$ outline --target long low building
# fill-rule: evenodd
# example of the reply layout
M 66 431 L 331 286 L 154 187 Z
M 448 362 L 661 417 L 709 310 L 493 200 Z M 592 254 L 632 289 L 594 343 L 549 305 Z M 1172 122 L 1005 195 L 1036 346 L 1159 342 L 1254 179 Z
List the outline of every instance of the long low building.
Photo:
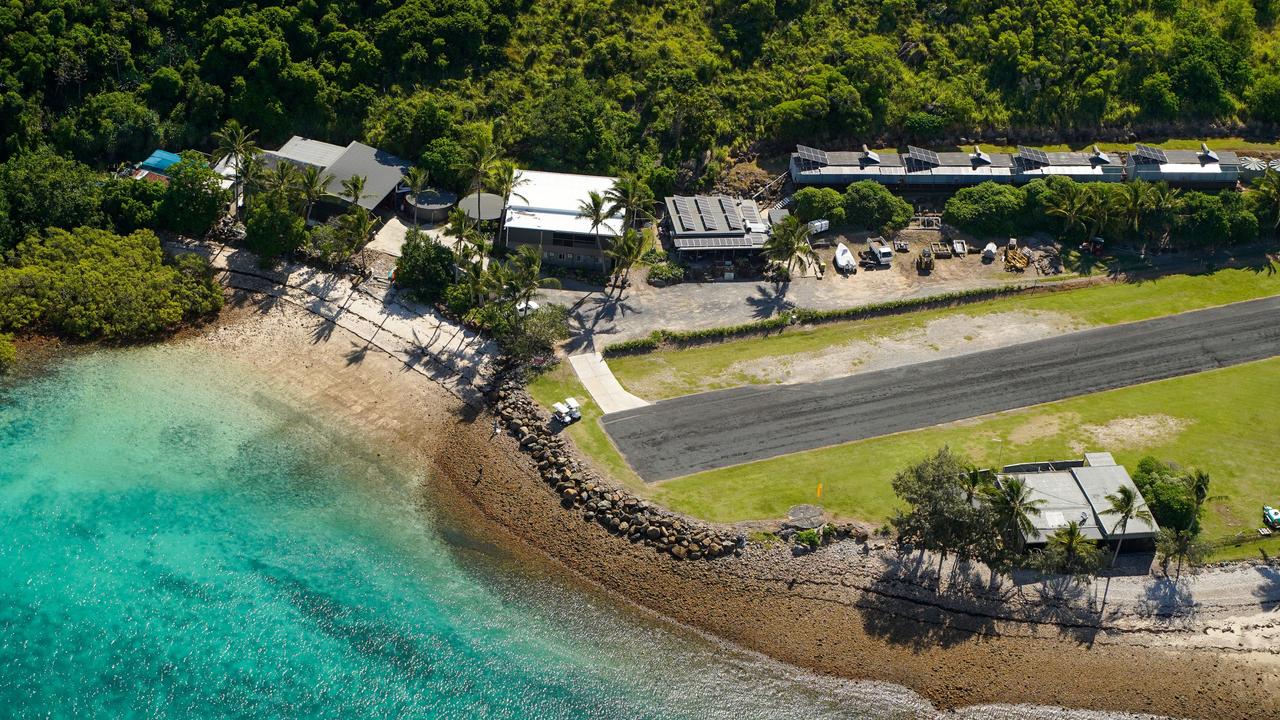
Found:
M 581 213 L 582 205 L 594 191 L 604 197 L 618 180 L 614 177 L 518 170 L 518 185 L 509 200 L 503 227 L 505 241 L 508 246 L 531 245 L 539 247 L 544 263 L 569 266 L 608 269 L 610 260 L 603 252 L 623 231 L 623 220 L 620 213 L 609 217 L 597 227 Z
M 1022 537 L 1027 546 L 1043 545 L 1053 533 L 1075 521 L 1084 536 L 1102 543 L 1153 541 L 1158 531 L 1156 522 L 1133 518 L 1123 527 L 1117 525 L 1119 519 L 1106 513 L 1111 503 L 1105 498 L 1123 487 L 1130 487 L 1137 495 L 1140 506 L 1145 505 L 1145 501 L 1124 467 L 1117 464 L 1109 452 L 1087 453 L 1082 460 L 1029 463 L 1004 467 L 997 479 L 998 483 L 1012 477 L 1022 479 L 1033 501 L 1038 501 L 1039 514 L 1029 517 L 1035 529 Z
M 790 176 L 796 185 L 844 186 L 862 180 L 871 180 L 890 186 L 921 189 L 962 187 L 988 181 L 1018 184 L 1049 176 L 1064 176 L 1082 182 L 1118 182 L 1138 178 L 1184 186 L 1228 187 L 1240 179 L 1241 165 L 1235 153 L 1211 151 L 1206 145 L 1199 151 L 1166 151 L 1138 144 L 1124 163 L 1095 147 L 1090 152 L 1050 152 L 1020 145 L 1015 153 L 986 153 L 978 145 L 970 152 L 940 152 L 909 145 L 905 153 L 872 151 L 864 146 L 862 150 L 829 152 L 800 145 L 790 159 Z

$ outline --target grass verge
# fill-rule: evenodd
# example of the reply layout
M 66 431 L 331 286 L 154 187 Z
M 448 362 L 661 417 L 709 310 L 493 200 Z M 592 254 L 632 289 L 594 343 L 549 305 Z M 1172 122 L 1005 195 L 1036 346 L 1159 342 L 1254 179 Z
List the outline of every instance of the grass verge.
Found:
M 602 412 L 578 379 L 568 360 L 561 362 L 554 368 L 535 379 L 528 387 L 530 394 L 545 408 L 550 408 L 552 404 L 572 395 L 581 403 L 582 419 L 565 430 L 583 454 L 588 456 L 598 469 L 616 482 L 622 483 L 638 491 L 645 491 L 645 484 L 633 471 L 611 441 L 599 423 Z
M 1079 457 L 1084 450 L 1108 450 L 1132 472 L 1141 456 L 1151 455 L 1208 471 L 1212 477 L 1211 500 L 1207 507 L 1203 538 L 1219 544 L 1238 536 L 1255 537 L 1263 504 L 1280 505 L 1280 448 L 1275 431 L 1280 424 L 1280 362 L 1279 358 L 1087 396 L 984 418 L 825 448 L 698 474 L 661 483 L 652 490 L 654 499 L 674 509 L 709 520 L 725 522 L 783 517 L 792 504 L 816 501 L 839 516 L 881 523 L 892 514 L 896 501 L 890 484 L 895 471 L 946 444 L 963 451 L 981 465 L 994 466 L 1011 462 Z M 1280 538 L 1219 549 L 1214 559 L 1258 557 L 1259 551 L 1280 552 Z M 817 484 L 824 485 L 821 500 L 816 499 Z
M 1201 275 L 1174 275 L 1146 281 L 1109 284 L 1045 294 L 1016 296 L 957 307 L 795 329 L 770 336 L 728 341 L 710 345 L 611 358 L 608 363 L 621 384 L 639 397 L 655 400 L 728 387 L 779 382 L 786 378 L 779 372 L 741 370 L 743 363 L 767 361 L 769 365 L 803 362 L 806 357 L 839 346 L 854 343 L 868 343 L 922 330 L 931 322 L 948 317 L 975 316 L 1006 312 L 1048 312 L 1066 316 L 1075 326 L 1090 327 L 1140 320 L 1196 309 L 1280 294 L 1280 274 L 1271 269 L 1229 269 Z

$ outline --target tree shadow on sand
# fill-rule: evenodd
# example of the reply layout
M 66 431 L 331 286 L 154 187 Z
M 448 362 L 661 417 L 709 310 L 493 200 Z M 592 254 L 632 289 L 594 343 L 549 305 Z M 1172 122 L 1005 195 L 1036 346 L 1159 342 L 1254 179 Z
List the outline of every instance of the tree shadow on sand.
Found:
M 1174 578 L 1165 576 L 1154 578 L 1144 589 L 1143 596 L 1135 603 L 1135 612 L 1139 617 L 1164 623 L 1172 623 L 1194 618 L 1199 609 L 1199 603 L 1194 599 L 1188 579 L 1180 577 Z
M 953 609 L 962 603 L 974 578 L 961 571 L 962 578 L 951 573 L 953 582 L 941 583 L 936 567 L 920 558 L 915 559 L 899 556 L 888 561 L 887 567 L 865 591 L 859 604 L 862 614 L 864 631 L 871 636 L 916 652 L 937 648 L 947 648 L 971 641 L 977 636 L 995 634 L 995 618 L 982 613 L 961 612 Z
M 773 288 L 760 284 L 756 286 L 754 295 L 747 296 L 745 300 L 748 305 L 752 307 L 752 316 L 757 319 L 767 319 L 793 308 L 794 304 L 785 297 L 790 283 L 776 283 Z
M 1254 590 L 1254 594 L 1258 599 L 1262 608 L 1269 611 L 1280 610 L 1280 570 L 1270 564 L 1254 567 L 1261 576 L 1263 582 Z
M 565 343 L 565 350 L 569 354 L 595 349 L 595 336 L 617 334 L 619 331 L 616 324 L 619 319 L 629 314 L 640 314 L 639 310 L 627 302 L 626 298 L 621 293 L 617 296 L 607 295 L 592 295 L 584 297 L 570 312 L 571 338 Z

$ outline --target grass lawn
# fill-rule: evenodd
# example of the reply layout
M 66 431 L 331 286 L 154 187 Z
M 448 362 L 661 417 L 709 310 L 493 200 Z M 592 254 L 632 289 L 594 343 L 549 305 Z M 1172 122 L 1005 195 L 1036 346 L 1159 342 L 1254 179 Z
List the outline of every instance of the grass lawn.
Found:
M 610 359 L 609 364 L 619 382 L 631 392 L 650 401 L 721 388 L 777 382 L 777 375 L 744 372 L 734 367 L 738 363 L 771 359 L 803 362 L 805 355 L 845 344 L 888 338 L 925 328 L 929 322 L 948 316 L 1041 311 L 1063 314 L 1081 326 L 1095 326 L 1147 319 L 1169 314 L 1280 294 L 1280 273 L 1243 269 L 1230 269 L 1202 275 L 1175 275 L 1141 282 L 1112 284 L 1031 296 L 1009 297 L 965 306 L 795 329 L 764 338 L 751 338 L 678 350 L 674 349 Z
M 883 523 L 896 507 L 890 481 L 895 471 L 946 444 L 965 453 L 980 465 L 993 466 L 1015 462 L 1079 457 L 1084 450 L 1108 450 L 1132 472 L 1141 456 L 1151 455 L 1209 471 L 1212 482 L 1203 538 L 1218 543 L 1240 534 L 1256 536 L 1262 504 L 1280 504 L 1280 373 L 1279 358 L 1087 396 L 969 421 L 846 444 L 693 475 L 661 483 L 652 490 L 655 499 L 679 511 L 711 520 L 724 522 L 782 517 L 792 504 L 815 501 L 817 484 L 824 484 L 820 504 L 840 516 Z M 1219 550 L 1218 559 L 1257 557 L 1260 548 L 1280 554 L 1279 539 Z
M 568 427 L 567 432 L 578 448 L 592 460 L 600 471 L 616 481 L 624 484 L 638 491 L 645 491 L 645 485 L 629 466 L 613 444 L 598 422 L 603 413 L 579 381 L 570 363 L 566 359 L 552 370 L 538 377 L 527 387 L 531 394 L 543 407 L 549 409 L 553 403 L 570 396 L 575 397 L 581 404 L 582 420 Z

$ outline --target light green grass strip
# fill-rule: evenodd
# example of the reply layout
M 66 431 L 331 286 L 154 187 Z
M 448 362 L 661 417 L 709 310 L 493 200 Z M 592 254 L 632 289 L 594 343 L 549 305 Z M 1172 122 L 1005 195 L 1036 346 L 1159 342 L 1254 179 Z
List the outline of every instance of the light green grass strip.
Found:
M 890 482 L 895 471 L 944 445 L 963 451 L 981 465 L 1079 457 L 1084 450 L 1108 451 L 1132 471 L 1141 457 L 1151 455 L 1208 471 L 1212 477 L 1211 495 L 1221 497 L 1210 502 L 1204 524 L 1204 538 L 1218 542 L 1240 533 L 1256 534 L 1262 504 L 1280 505 L 1280 402 L 1280 362 L 1280 358 L 1087 396 L 985 418 L 846 444 L 693 475 L 657 485 L 655 499 L 681 512 L 723 522 L 783 517 L 792 504 L 815 501 L 816 485 L 823 483 L 822 506 L 840 516 L 880 523 L 888 519 L 896 505 Z M 1222 551 L 1220 558 L 1258 556 L 1256 544 Z
M 734 368 L 735 364 L 764 360 L 803 362 L 805 355 L 841 345 L 889 338 L 923 328 L 933 320 L 961 315 L 974 316 L 1005 312 L 1051 312 L 1067 316 L 1081 326 L 1097 326 L 1147 319 L 1180 312 L 1280 294 L 1280 274 L 1272 270 L 1234 269 L 1201 275 L 1175 275 L 1147 281 L 1110 284 L 1046 294 L 1010 297 L 958 307 L 815 326 L 761 338 L 750 338 L 709 345 L 612 358 L 608 364 L 625 389 L 650 401 L 721 388 L 777 382 L 783 378 L 743 372 Z

